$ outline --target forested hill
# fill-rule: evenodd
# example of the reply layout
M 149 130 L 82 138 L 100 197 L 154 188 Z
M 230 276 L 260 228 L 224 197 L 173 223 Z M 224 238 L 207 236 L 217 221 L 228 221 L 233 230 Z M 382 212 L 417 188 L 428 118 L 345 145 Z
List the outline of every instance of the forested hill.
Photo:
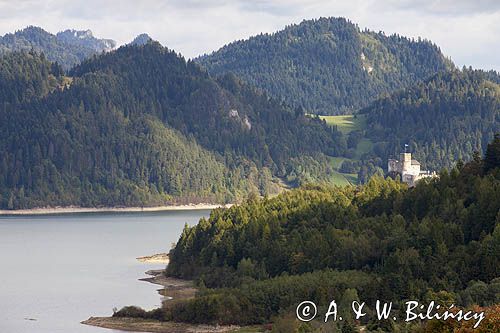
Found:
M 466 307 L 474 305 L 486 306 L 500 303 L 500 270 L 500 135 L 488 146 L 484 160 L 479 155 L 467 164 L 459 163 L 450 171 L 444 170 L 438 178 L 422 181 L 412 188 L 388 178 L 373 177 L 365 186 L 337 188 L 310 186 L 293 190 L 269 199 L 249 200 L 244 204 L 212 211 L 209 219 L 202 218 L 197 225 L 185 228 L 179 240 L 171 252 L 167 273 L 171 276 L 196 279 L 201 289 L 194 298 L 174 303 L 166 302 L 162 310 L 139 314 L 165 320 L 228 324 L 245 324 L 266 323 L 290 312 L 292 326 L 297 304 L 308 299 L 325 310 L 333 298 L 346 307 L 338 306 L 342 316 L 352 324 L 366 327 L 366 332 L 459 332 L 452 329 L 433 330 L 431 321 L 428 330 L 422 330 L 421 323 L 377 321 L 376 317 L 368 315 L 355 323 L 351 316 L 345 316 L 353 300 L 365 302 L 372 312 L 376 300 L 393 300 L 396 313 L 407 299 Z M 346 322 L 333 323 L 328 329 L 317 327 L 324 324 L 323 317 L 318 319 L 306 332 L 337 332 Z M 483 324 L 481 332 L 498 332 L 499 320 L 494 324 Z M 297 332 L 302 330 L 285 329 L 281 332 Z M 119 315 L 128 315 L 123 310 Z
M 452 68 L 453 64 L 443 56 L 439 48 L 431 42 L 424 40 L 414 40 L 399 36 L 360 30 L 356 25 L 343 18 L 321 18 L 316 20 L 304 21 L 300 24 L 288 26 L 284 30 L 271 34 L 264 34 L 232 43 L 211 54 L 195 59 L 213 74 L 232 72 L 253 85 L 264 89 L 276 97 L 283 98 L 288 104 L 303 107 L 309 112 L 323 114 L 351 113 L 356 110 L 367 105 L 381 94 L 391 92 L 413 84 L 428 77 L 436 72 Z
M 329 128 L 323 122 L 287 108 L 229 75 L 215 81 L 195 64 L 156 43 L 151 42 L 143 46 L 129 46 L 92 58 L 73 69 L 68 77 L 42 57 L 33 53 L 21 53 L 1 58 L 0 75 L 22 75 L 27 83 L 21 86 L 5 84 L 0 93 L 5 99 L 0 112 L 0 207 L 5 208 L 25 208 L 50 205 L 81 205 L 85 206 L 114 205 L 155 205 L 178 200 L 201 201 L 232 201 L 255 191 L 265 194 L 272 185 L 271 176 L 286 176 L 292 159 L 315 154 L 342 154 L 342 134 Z
M 115 41 L 108 39 L 101 39 L 95 38 L 90 30 L 83 31 L 67 30 L 54 35 L 38 27 L 30 26 L 22 30 L 7 34 L 0 38 L 0 54 L 13 51 L 27 51 L 34 50 L 45 55 L 50 61 L 59 63 L 63 68 L 67 70 L 76 64 L 89 57 L 96 54 L 113 49 L 116 45 Z
M 405 144 L 409 144 L 409 149 L 426 168 L 439 170 L 443 167 L 451 168 L 458 160 L 470 160 L 475 151 L 484 151 L 488 142 L 500 131 L 500 87 L 497 73 L 468 69 L 463 69 L 437 74 L 425 81 L 403 91 L 398 92 L 377 101 L 360 112 L 366 114 L 367 134 L 375 143 L 374 152 L 384 160 L 399 153 Z
M 243 83 L 233 75 L 226 75 L 215 81 L 195 63 L 185 60 L 174 52 L 162 47 L 158 42 L 151 42 L 144 46 L 129 46 L 120 48 L 117 52 L 106 54 L 87 61 L 74 68 L 70 74 L 83 79 L 98 78 L 104 75 L 109 78 L 108 84 L 114 93 L 107 96 L 107 101 L 120 108 L 128 118 L 146 113 L 154 116 L 186 135 L 193 136 L 202 146 L 220 153 L 232 152 L 249 158 L 261 166 L 266 166 L 277 171 L 285 164 L 288 158 L 311 152 L 325 152 L 331 155 L 340 154 L 333 139 L 339 132 L 333 131 L 316 119 L 307 117 L 302 113 L 289 109 L 266 95 Z

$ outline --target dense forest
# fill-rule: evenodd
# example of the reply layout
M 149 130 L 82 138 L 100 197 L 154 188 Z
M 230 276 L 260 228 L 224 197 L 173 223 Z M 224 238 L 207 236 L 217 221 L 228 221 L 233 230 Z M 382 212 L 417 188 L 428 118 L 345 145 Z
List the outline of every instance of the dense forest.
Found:
M 422 181 L 413 189 L 395 180 L 375 177 L 360 188 L 310 186 L 290 191 L 270 199 L 250 199 L 244 204 L 225 209 L 214 210 L 208 219 L 202 218 L 196 226 L 185 228 L 178 242 L 171 251 L 167 274 L 176 277 L 195 279 L 201 288 L 196 297 L 182 302 L 165 302 L 165 309 L 148 314 L 163 320 L 248 324 L 265 323 L 290 311 L 302 300 L 311 300 L 325 308 L 334 297 L 342 302 L 359 299 L 374 305 L 376 299 L 399 302 L 410 299 L 469 307 L 474 305 L 489 306 L 500 302 L 500 135 L 488 146 L 484 160 L 477 155 L 467 164 L 459 163 L 450 171 L 443 171 L 437 179 Z M 363 318 L 358 324 L 366 325 L 367 331 L 399 332 L 404 327 L 397 328 L 395 322 L 378 322 Z M 432 321 L 424 325 L 417 323 L 406 327 L 405 332 L 451 332 L 445 323 L 440 330 L 428 330 L 428 325 L 440 326 Z M 493 326 L 487 326 L 480 332 L 497 332 L 498 324 L 490 321 Z
M 40 53 L 44 53 L 47 58 L 52 62 L 56 62 L 66 70 L 95 54 L 98 54 L 113 49 L 117 43 L 109 39 L 101 39 L 95 38 L 90 30 L 85 31 L 67 30 L 58 33 L 54 35 L 38 27 L 30 26 L 22 30 L 7 34 L 0 38 L 0 55 L 14 51 L 28 51 L 33 50 Z
M 240 199 L 251 193 L 262 194 L 278 192 L 277 177 L 287 177 L 307 156 L 336 155 L 343 153 L 342 134 L 326 125 L 318 119 L 305 116 L 300 110 L 293 110 L 248 86 L 230 74 L 215 80 L 195 64 L 154 42 L 141 46 L 127 46 L 85 61 L 65 76 L 59 66 L 51 64 L 43 57 L 32 52 L 12 53 L 0 59 L 0 77 L 7 79 L 1 82 L 0 137 L 0 207 L 11 209 L 56 205 L 106 206 L 121 205 L 154 205 L 181 200 L 226 202 Z
M 48 62 L 43 55 L 39 56 L 34 51 L 26 52 L 21 55 L 17 53 L 9 53 L 0 58 L 0 106 L 5 107 L 8 105 L 18 105 L 24 102 L 28 102 L 33 99 L 45 96 L 64 84 L 63 70 L 56 64 Z
M 465 69 L 439 73 L 424 81 L 409 88 L 380 99 L 359 112 L 366 117 L 367 128 L 364 134 L 375 143 L 372 154 L 386 161 L 390 157 L 398 156 L 405 144 L 409 144 L 409 149 L 425 168 L 438 171 L 442 168 L 451 168 L 459 160 L 470 160 L 475 151 L 483 152 L 496 133 L 500 132 L 500 76 L 494 72 L 487 72 L 463 68 Z
M 351 113 L 375 100 L 379 95 L 395 91 L 413 84 L 437 72 L 453 68 L 453 63 L 444 57 L 437 46 L 426 40 L 415 40 L 396 35 L 387 36 L 383 34 L 360 29 L 354 24 L 343 18 L 323 18 L 315 20 L 304 21 L 300 24 L 287 26 L 284 30 L 271 34 L 262 34 L 249 39 L 234 42 L 209 55 L 203 56 L 195 60 L 216 75 L 232 72 L 247 82 L 262 89 L 296 107 L 303 107 L 307 112 L 321 114 L 336 114 Z

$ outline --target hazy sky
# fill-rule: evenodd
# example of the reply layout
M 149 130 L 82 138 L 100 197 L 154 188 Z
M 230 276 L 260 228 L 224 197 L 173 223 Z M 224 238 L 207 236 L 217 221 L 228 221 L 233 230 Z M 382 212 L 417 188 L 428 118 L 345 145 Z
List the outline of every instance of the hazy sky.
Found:
M 243 39 L 261 32 L 272 32 L 292 23 L 298 23 L 304 19 L 332 16 L 345 16 L 362 28 L 366 27 L 372 30 L 430 39 L 441 47 L 444 53 L 460 66 L 469 65 L 478 68 L 500 70 L 500 0 L 351 0 L 344 1 L 324 0 L 247 0 L 172 0 L 168 1 L 150 0 L 79 0 L 75 1 L 59 0 L 36 1 L 28 0 L 0 1 L 0 35 L 18 30 L 28 25 L 37 25 L 52 33 L 69 28 L 82 29 L 91 29 L 96 37 L 111 38 L 122 44 L 128 42 L 140 33 L 145 32 L 166 46 L 189 57 L 211 52 L 236 39 Z

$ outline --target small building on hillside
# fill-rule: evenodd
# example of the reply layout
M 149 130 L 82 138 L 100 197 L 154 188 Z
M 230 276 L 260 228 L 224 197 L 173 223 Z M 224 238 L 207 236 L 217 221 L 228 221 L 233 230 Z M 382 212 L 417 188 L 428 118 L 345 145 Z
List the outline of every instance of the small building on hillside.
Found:
M 435 177 L 437 173 L 428 171 L 422 171 L 420 164 L 416 159 L 412 159 L 411 153 L 405 153 L 400 153 L 400 160 L 392 159 L 388 159 L 388 169 L 389 175 L 394 176 L 394 177 L 399 174 L 401 178 L 401 181 L 407 183 L 410 187 L 415 186 L 416 182 L 421 179 L 426 178 Z

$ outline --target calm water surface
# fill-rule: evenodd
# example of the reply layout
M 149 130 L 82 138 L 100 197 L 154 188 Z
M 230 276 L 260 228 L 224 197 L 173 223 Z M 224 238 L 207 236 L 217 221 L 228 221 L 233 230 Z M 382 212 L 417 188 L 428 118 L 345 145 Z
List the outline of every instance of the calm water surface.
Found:
M 191 211 L 140 213 L 84 214 L 50 216 L 0 217 L 0 333 L 23 333 L 27 332 L 46 333 L 62 332 L 81 333 L 104 333 L 113 331 L 78 324 L 91 316 L 110 316 L 114 307 L 120 308 L 125 305 L 136 305 L 149 309 L 159 306 L 162 298 L 155 291 L 159 286 L 137 280 L 144 277 L 145 270 L 163 268 L 164 265 L 141 263 L 134 259 L 139 256 L 167 252 L 179 236 L 185 223 L 192 225 L 198 222 L 200 217 L 209 215 L 209 211 Z

